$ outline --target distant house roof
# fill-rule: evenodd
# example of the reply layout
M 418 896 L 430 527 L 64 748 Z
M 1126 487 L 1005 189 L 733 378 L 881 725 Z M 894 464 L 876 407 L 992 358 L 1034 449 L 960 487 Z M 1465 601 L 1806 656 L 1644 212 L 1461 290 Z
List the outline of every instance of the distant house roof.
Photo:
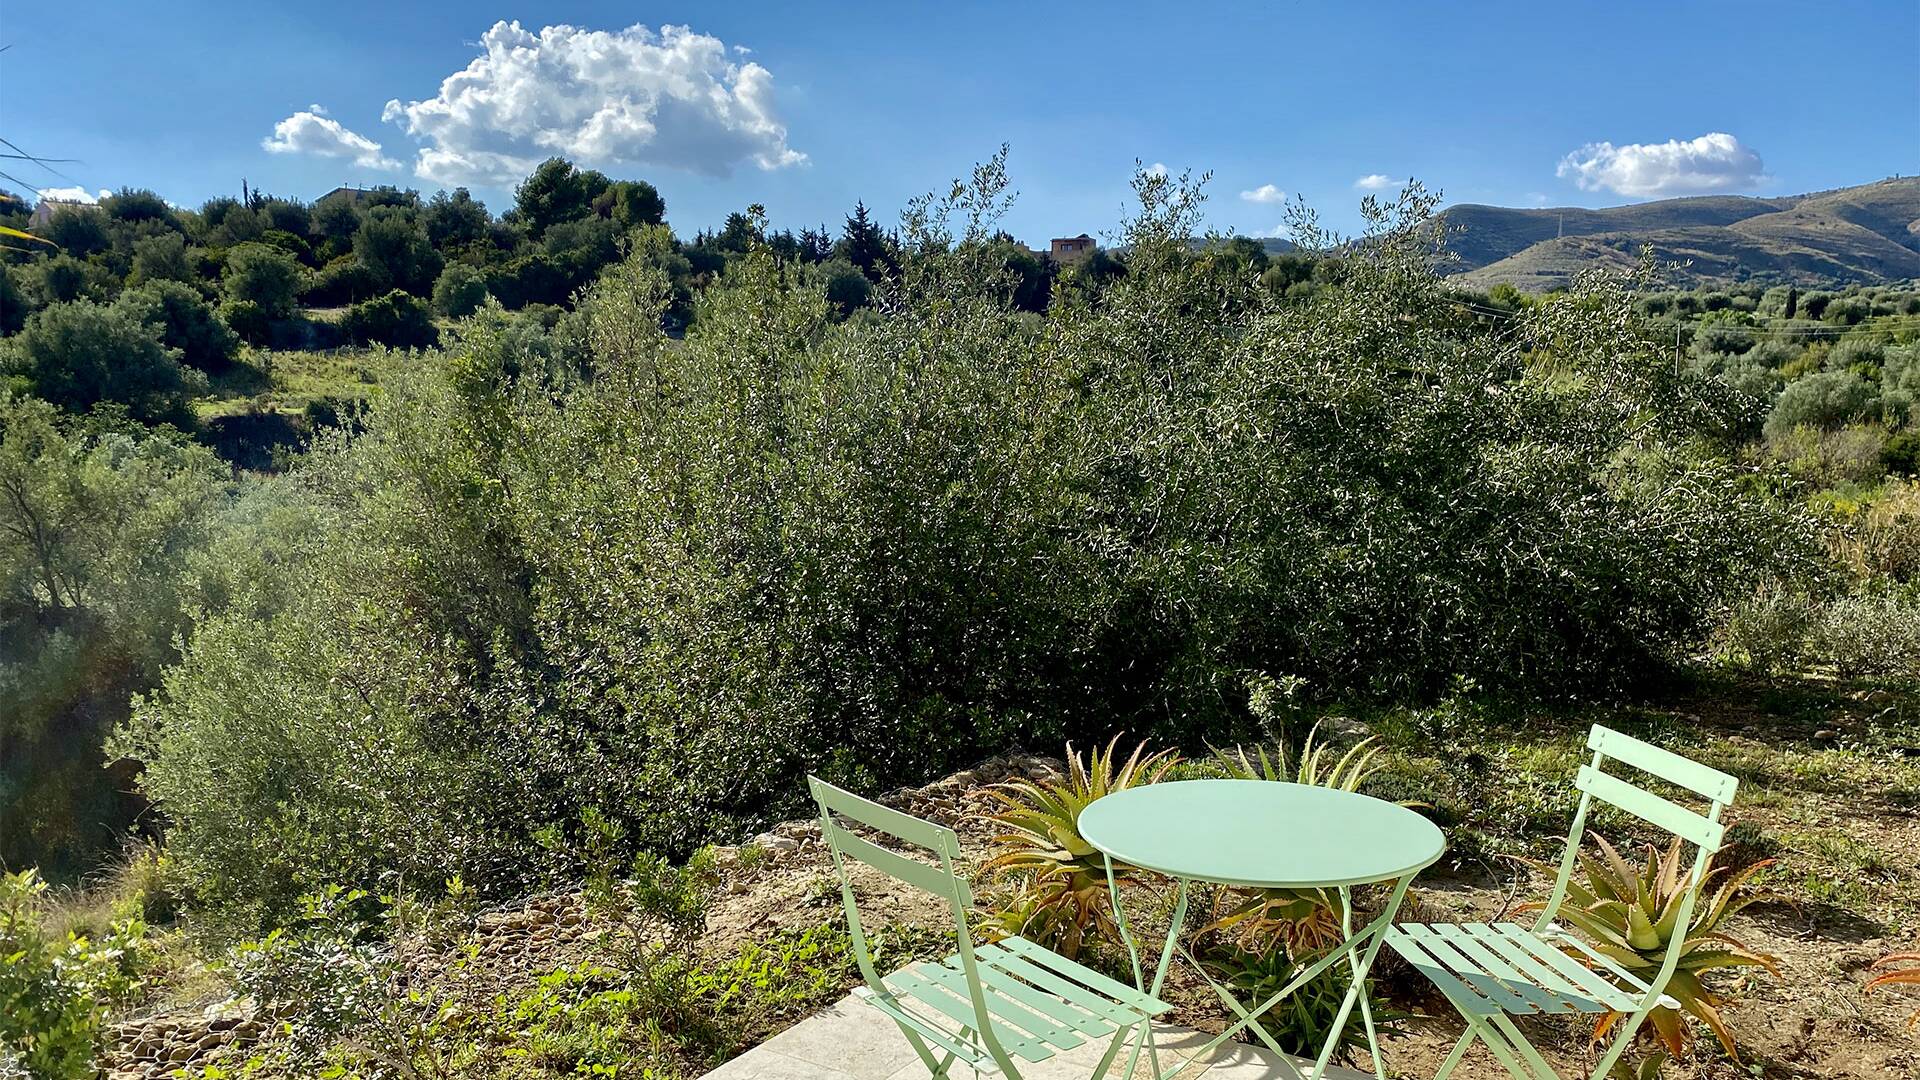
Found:
M 367 189 L 345 186 L 339 186 L 314 200 L 315 205 L 337 197 L 356 203 L 363 201 L 373 195 L 373 189 Z
M 63 210 L 95 210 L 100 209 L 96 203 L 73 200 L 54 199 L 42 197 L 38 200 L 30 220 L 29 228 L 35 229 L 44 227 L 50 223 L 55 214 Z

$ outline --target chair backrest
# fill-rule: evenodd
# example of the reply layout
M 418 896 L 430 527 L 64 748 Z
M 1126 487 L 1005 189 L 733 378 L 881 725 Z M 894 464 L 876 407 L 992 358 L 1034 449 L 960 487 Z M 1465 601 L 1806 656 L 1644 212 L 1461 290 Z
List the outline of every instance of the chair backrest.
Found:
M 1596 798 L 1634 815 L 1711 853 L 1720 847 L 1726 827 L 1718 820 L 1721 812 L 1734 801 L 1738 783 L 1735 777 L 1597 724 L 1590 731 L 1588 746 L 1595 752 L 1591 764 L 1581 767 L 1574 786 L 1590 798 Z M 1709 803 L 1709 811 L 1702 815 L 1604 770 L 1609 761 L 1623 764 L 1688 791 Z
M 974 901 L 966 878 L 953 869 L 961 851 L 954 831 L 876 803 L 809 776 L 809 788 L 819 808 L 823 837 L 829 848 L 841 883 L 843 902 L 857 961 L 866 980 L 876 992 L 887 992 L 873 963 L 845 860 L 854 859 L 951 904 L 959 946 L 972 976 L 971 935 L 966 916 Z M 935 857 L 933 866 L 872 842 L 843 826 L 835 817 L 842 817 Z
M 1688 889 L 1677 914 L 1681 926 L 1690 926 L 1694 903 L 1702 887 L 1708 864 L 1724 840 L 1725 826 L 1719 817 L 1735 796 L 1739 782 L 1732 776 L 1598 724 L 1591 729 L 1587 744 L 1594 757 L 1576 774 L 1575 787 L 1582 793 L 1553 890 L 1535 927 L 1538 931 L 1551 923 L 1563 904 L 1578 857 L 1592 801 L 1597 799 L 1633 815 L 1697 847 Z M 1608 764 L 1626 766 L 1680 788 L 1708 803 L 1704 814 L 1647 790 L 1607 769 Z M 1673 933 L 1660 972 L 1650 983 L 1656 998 L 1675 968 L 1687 934 Z

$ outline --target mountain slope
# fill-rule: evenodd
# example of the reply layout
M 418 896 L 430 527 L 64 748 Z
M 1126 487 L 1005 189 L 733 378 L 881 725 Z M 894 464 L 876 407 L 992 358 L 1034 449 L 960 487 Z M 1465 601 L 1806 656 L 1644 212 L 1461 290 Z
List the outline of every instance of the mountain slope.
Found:
M 1597 210 L 1571 209 L 1525 210 L 1469 205 L 1446 210 L 1448 226 L 1461 230 L 1449 239 L 1461 259 L 1455 270 L 1464 284 L 1482 288 L 1504 281 L 1531 292 L 1566 286 L 1576 271 L 1593 266 L 1631 267 L 1642 245 L 1651 244 L 1658 260 L 1688 262 L 1667 277 L 1675 287 L 1694 287 L 1754 280 L 1830 286 L 1920 277 L 1920 178 L 1895 178 L 1849 188 L 1784 198 L 1712 197 L 1677 199 Z

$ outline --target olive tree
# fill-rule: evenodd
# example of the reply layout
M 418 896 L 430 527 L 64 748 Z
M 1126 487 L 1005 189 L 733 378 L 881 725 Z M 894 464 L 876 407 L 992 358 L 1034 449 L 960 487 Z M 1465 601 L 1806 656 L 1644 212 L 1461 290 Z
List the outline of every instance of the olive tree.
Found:
M 292 317 L 302 280 L 302 270 L 294 256 L 268 245 L 250 242 L 241 244 L 229 252 L 223 274 L 223 293 L 229 302 L 255 304 L 266 318 L 278 320 Z
M 50 305 L 29 317 L 20 333 L 7 339 L 0 353 L 0 371 L 14 376 L 35 395 L 69 410 L 85 411 L 102 404 L 122 405 L 134 419 L 152 423 L 167 422 L 189 427 L 188 398 L 205 389 L 204 375 L 180 365 L 178 352 L 163 345 L 159 329 L 129 307 L 80 301 Z

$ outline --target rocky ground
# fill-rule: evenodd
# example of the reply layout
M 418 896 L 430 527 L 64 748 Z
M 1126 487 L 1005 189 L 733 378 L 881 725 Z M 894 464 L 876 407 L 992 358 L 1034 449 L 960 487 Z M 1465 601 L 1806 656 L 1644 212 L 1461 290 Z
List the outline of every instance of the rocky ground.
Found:
M 1920 995 L 1860 992 L 1871 959 L 1915 941 L 1920 925 L 1867 917 L 1847 905 L 1868 906 L 1853 881 L 1795 880 L 1788 900 L 1756 906 L 1734 920 L 1733 935 L 1779 958 L 1784 978 L 1724 978 L 1735 1000 L 1724 1013 L 1748 1059 L 1736 1065 L 1701 1040 L 1692 1058 L 1669 1069 L 1668 1075 L 1720 1080 L 1743 1076 L 1846 1080 L 1920 1076 L 1920 1033 L 1904 1025 Z M 462 982 L 474 998 L 595 956 L 610 927 L 598 923 L 577 893 L 557 893 L 479 915 L 449 938 L 401 945 L 430 979 Z M 817 926 L 834 918 L 840 901 L 832 865 L 813 821 L 783 823 L 743 847 L 718 852 L 728 880 L 709 917 L 702 949 L 721 957 L 782 930 Z M 1845 798 L 1760 798 L 1734 815 L 1769 835 L 1840 835 L 1854 841 L 1857 873 L 1874 875 L 1875 897 L 1920 887 L 1920 817 L 1898 792 L 1891 799 L 1858 789 Z M 216 1001 L 125 1020 L 115 1026 L 105 1065 L 111 1080 L 155 1080 L 207 1062 L 237 1060 L 274 1025 L 239 1001 Z M 995 807 L 988 787 L 1013 778 L 1057 779 L 1061 761 L 1012 755 L 885 799 L 890 805 L 955 828 L 970 856 L 983 859 L 996 828 L 983 817 Z M 1391 1004 L 1412 1014 L 1385 1043 L 1393 1075 L 1429 1077 L 1459 1031 L 1458 1022 L 1414 974 L 1386 960 L 1376 972 Z M 1410 917 L 1424 919 L 1488 918 L 1544 890 L 1544 880 L 1492 879 L 1480 865 L 1435 868 L 1420 881 Z M 853 863 L 857 893 L 869 921 L 935 928 L 945 925 L 945 911 L 931 898 Z M 1565 1076 L 1582 1076 L 1588 1056 L 1582 1031 L 1535 1023 L 1531 1032 Z M 1168 995 L 1179 1007 L 1174 1021 L 1204 1028 L 1222 1023 L 1221 1009 L 1193 978 L 1176 973 Z M 1790 847 L 1780 854 L 1785 873 L 1845 877 L 1849 872 L 1815 860 L 1796 860 Z M 1459 1076 L 1505 1076 L 1478 1050 Z M 1139 896 L 1129 909 L 1154 911 L 1153 896 Z M 1808 834 L 1810 813 L 1822 831 Z

